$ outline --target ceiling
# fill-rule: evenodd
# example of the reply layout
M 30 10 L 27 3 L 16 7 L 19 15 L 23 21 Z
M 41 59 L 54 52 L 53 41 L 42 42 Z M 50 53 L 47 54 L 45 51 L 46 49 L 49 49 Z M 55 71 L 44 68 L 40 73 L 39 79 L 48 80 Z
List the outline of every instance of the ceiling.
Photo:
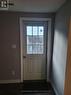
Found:
M 9 1 L 14 3 L 14 6 L 13 6 L 8 9 L 14 11 L 18 11 L 31 12 L 55 12 L 64 4 L 66 0 L 11 0 Z

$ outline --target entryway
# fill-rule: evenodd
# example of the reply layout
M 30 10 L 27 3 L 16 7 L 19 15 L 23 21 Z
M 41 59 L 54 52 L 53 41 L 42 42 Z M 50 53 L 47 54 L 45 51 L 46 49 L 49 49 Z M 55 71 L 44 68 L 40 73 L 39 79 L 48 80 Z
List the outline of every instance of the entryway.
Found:
M 36 18 L 23 19 L 23 17 L 20 21 L 20 26 L 21 30 L 20 32 L 21 48 L 21 78 L 23 82 L 22 87 L 22 93 L 28 93 L 26 92 L 30 93 L 34 92 L 39 93 L 39 92 L 41 93 L 42 92 L 47 93 L 51 92 L 49 93 L 53 93 L 52 90 L 51 84 L 48 82 L 47 81 L 47 75 L 48 77 L 47 70 L 48 72 L 47 67 L 47 56 L 48 52 L 47 54 L 48 42 L 48 32 L 49 28 L 48 27 L 48 22 L 49 24 L 48 20 L 44 19 Z

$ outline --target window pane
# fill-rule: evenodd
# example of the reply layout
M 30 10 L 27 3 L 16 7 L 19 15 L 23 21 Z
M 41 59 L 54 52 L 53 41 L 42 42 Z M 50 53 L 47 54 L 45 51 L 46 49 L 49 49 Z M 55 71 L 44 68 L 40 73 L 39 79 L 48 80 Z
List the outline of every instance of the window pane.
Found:
M 38 54 L 37 51 L 37 45 L 35 44 L 33 44 L 33 54 Z
M 33 44 L 37 44 L 39 39 L 38 40 L 38 36 L 33 36 Z
M 32 35 L 32 26 L 27 26 L 27 35 Z
M 43 44 L 43 37 L 44 36 L 40 35 L 38 37 L 38 42 L 39 44 Z
M 44 35 L 44 27 L 43 26 L 39 26 L 39 35 Z
M 38 54 L 43 54 L 43 45 L 38 45 L 38 46 L 37 50 Z
M 27 44 L 32 44 L 33 42 L 33 37 L 31 35 L 27 35 Z
M 27 26 L 27 54 L 43 54 L 44 49 L 43 51 L 44 47 L 44 36 L 43 38 L 44 34 L 44 27 L 42 26 Z
M 27 44 L 27 54 L 32 54 L 32 44 L 30 45 Z
M 38 36 L 40 35 L 36 36 L 33 36 L 33 43 L 36 44 L 41 44 L 39 43 L 43 44 L 43 36 Z
M 33 49 L 32 47 L 33 54 L 43 54 L 43 45 L 39 44 L 33 44 Z
M 37 35 L 38 29 L 37 31 L 37 26 L 33 26 L 33 35 Z

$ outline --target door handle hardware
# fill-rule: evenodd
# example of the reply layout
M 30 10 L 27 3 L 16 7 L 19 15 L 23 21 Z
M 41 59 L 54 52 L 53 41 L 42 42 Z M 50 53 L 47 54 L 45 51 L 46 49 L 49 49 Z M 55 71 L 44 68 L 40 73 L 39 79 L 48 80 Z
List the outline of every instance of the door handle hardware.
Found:
M 23 56 L 23 58 L 26 58 L 26 56 Z

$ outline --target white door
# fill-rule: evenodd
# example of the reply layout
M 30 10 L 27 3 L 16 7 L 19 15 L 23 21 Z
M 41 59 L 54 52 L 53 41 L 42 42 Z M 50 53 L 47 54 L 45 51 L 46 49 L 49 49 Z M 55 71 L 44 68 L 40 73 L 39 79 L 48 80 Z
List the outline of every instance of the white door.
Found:
M 34 22 L 28 21 L 30 22 L 24 21 L 23 22 L 23 35 L 22 33 L 23 41 L 23 80 L 42 80 L 46 79 L 46 66 L 47 68 L 46 63 L 46 52 L 47 54 L 46 47 L 46 38 L 47 30 L 46 26 L 47 26 L 45 22 L 36 22 L 32 21 Z

